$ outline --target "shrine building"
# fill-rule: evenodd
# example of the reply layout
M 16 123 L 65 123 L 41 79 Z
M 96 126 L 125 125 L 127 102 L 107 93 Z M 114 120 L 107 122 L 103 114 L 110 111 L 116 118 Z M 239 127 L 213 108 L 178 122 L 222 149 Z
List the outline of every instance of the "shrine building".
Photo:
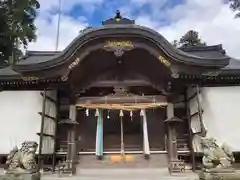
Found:
M 198 157 L 201 152 L 200 137 L 212 137 L 217 139 L 218 143 L 226 142 L 235 153 L 240 151 L 239 121 L 240 113 L 239 107 L 240 103 L 240 61 L 228 56 L 221 45 L 190 46 L 188 47 L 176 48 L 155 30 L 135 24 L 134 20 L 121 17 L 118 11 L 116 17 L 103 21 L 102 26 L 85 28 L 63 51 L 28 51 L 17 64 L 0 69 L 0 111 L 1 117 L 0 156 L 5 157 L 14 146 L 26 140 L 36 141 L 39 145 L 38 154 L 44 165 L 51 164 L 56 165 L 59 160 L 68 160 L 80 168 L 97 167 L 95 162 L 102 161 L 116 166 L 124 161 L 134 164 L 136 161 L 138 167 L 168 167 L 177 162 L 187 164 L 194 170 L 198 165 Z

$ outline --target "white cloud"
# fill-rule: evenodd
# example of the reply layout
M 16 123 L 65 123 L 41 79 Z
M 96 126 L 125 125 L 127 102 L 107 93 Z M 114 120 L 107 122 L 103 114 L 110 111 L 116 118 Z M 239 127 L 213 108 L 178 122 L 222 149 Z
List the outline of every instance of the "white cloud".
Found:
M 210 45 L 219 44 L 223 44 L 223 48 L 225 48 L 228 54 L 233 57 L 240 58 L 240 37 L 240 19 L 234 19 L 234 14 L 229 8 L 229 4 L 224 4 L 224 0 L 213 0 L 209 1 L 197 0 L 187 0 L 185 4 L 178 5 L 171 9 L 168 9 L 166 15 L 171 19 L 171 23 L 169 25 L 161 27 L 161 26 L 156 27 L 156 21 L 154 21 L 154 16 L 148 16 L 148 20 L 145 20 L 147 16 L 143 17 L 138 17 L 138 24 L 143 24 L 154 28 L 164 36 L 171 42 L 175 39 L 179 39 L 183 34 L 192 29 L 198 31 L 202 39 Z
M 104 2 L 104 0 L 39 0 L 39 1 L 41 5 L 41 11 L 48 11 L 53 9 L 54 8 L 59 8 L 60 1 L 62 1 L 63 6 L 62 7 L 64 11 L 67 11 L 74 7 L 75 5 L 79 5 L 83 7 L 83 8 L 87 8 L 98 5 Z
M 159 27 L 159 23 L 156 21 L 152 21 L 150 17 L 151 16 L 144 15 L 146 16 L 140 16 L 135 19 L 136 23 L 137 24 L 139 25 L 148 27 L 153 29 L 157 29 Z
M 29 44 L 28 50 L 55 50 L 56 48 L 57 29 L 57 25 L 58 17 L 56 13 L 55 14 L 51 13 L 55 10 L 58 11 L 60 7 L 59 4 L 60 0 L 39 0 L 41 6 L 40 10 L 39 15 L 36 20 L 37 32 L 37 41 L 33 43 Z M 60 33 L 58 50 L 62 50 L 80 33 L 78 32 L 88 26 L 88 23 L 84 17 L 74 18 L 65 14 L 61 16 Z M 105 0 L 62 0 L 63 6 L 63 12 L 69 12 L 75 5 L 80 5 L 86 10 L 90 13 L 94 10 L 96 6 L 101 4 Z
M 203 40 L 211 45 L 216 44 L 223 44 L 224 47 L 229 55 L 240 59 L 240 49 L 239 51 L 240 43 L 240 19 L 234 19 L 234 13 L 229 8 L 228 4 L 224 4 L 224 0 L 213 0 L 209 1 L 205 0 L 186 0 L 185 4 L 178 5 L 170 9 L 164 10 L 165 16 L 170 19 L 170 24 L 163 26 L 161 24 L 157 18 L 157 14 L 155 14 L 160 7 L 162 7 L 162 3 L 156 3 L 155 1 L 143 0 L 131 0 L 131 3 L 142 5 L 147 2 L 152 3 L 152 7 L 153 9 L 151 14 L 141 15 L 135 19 L 137 23 L 155 29 L 168 39 L 170 42 L 181 37 L 185 33 L 191 29 L 198 31 Z M 56 6 L 58 0 L 50 0 L 52 1 L 41 0 L 42 7 L 40 15 L 37 19 L 36 23 L 38 28 L 38 39 L 36 43 L 30 44 L 29 49 L 33 50 L 55 50 L 57 25 L 57 16 L 49 14 L 48 10 L 52 7 Z M 79 19 L 75 19 L 65 15 L 66 16 L 62 16 L 60 39 L 59 46 L 61 50 L 65 47 L 78 35 L 79 31 L 89 25 L 83 17 L 79 17 Z M 64 0 L 64 6 L 69 9 L 80 2 L 90 4 L 90 1 L 95 5 L 103 2 L 103 0 Z M 129 8 L 129 6 L 124 6 L 125 8 L 124 14 L 131 14 L 131 10 L 138 7 Z M 48 6 L 46 2 L 50 3 Z
M 53 16 L 51 16 L 50 20 L 41 16 L 36 20 L 36 25 L 38 28 L 37 35 L 38 37 L 36 42 L 29 45 L 28 51 L 29 50 L 55 50 L 56 45 L 57 27 L 57 15 Z M 72 18 L 68 16 L 62 16 L 61 24 L 60 29 L 59 45 L 59 49 L 61 50 L 65 48 L 79 33 L 80 30 L 83 29 L 89 25 L 85 21 L 84 23 L 84 18 L 78 18 L 78 20 Z
M 146 5 L 144 4 L 149 4 L 150 6 L 154 6 L 159 8 L 163 6 L 163 5 L 167 3 L 168 0 L 130 0 L 130 3 L 135 5 L 136 6 L 140 7 L 141 6 Z

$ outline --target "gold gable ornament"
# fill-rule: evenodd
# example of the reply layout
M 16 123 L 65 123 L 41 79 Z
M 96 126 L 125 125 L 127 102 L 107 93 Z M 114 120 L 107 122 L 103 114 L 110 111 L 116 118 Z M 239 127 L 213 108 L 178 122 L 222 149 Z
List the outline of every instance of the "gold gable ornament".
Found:
M 165 66 L 169 67 L 171 64 L 166 58 L 160 55 L 158 58 L 162 64 L 163 63 Z
M 118 41 L 112 40 L 114 41 L 107 41 L 103 47 L 106 51 L 110 51 L 114 52 L 115 56 L 120 57 L 124 54 L 125 51 L 129 51 L 133 49 L 134 47 L 133 43 L 130 41 Z
M 119 18 L 114 19 L 118 22 L 120 22 L 122 20 Z
M 130 41 L 107 41 L 105 45 L 104 44 L 104 48 L 115 48 L 119 47 L 126 48 L 133 48 L 134 47 L 132 42 Z
M 116 22 L 120 22 L 122 18 L 122 17 L 119 10 L 118 9 L 116 13 L 115 20 Z
M 79 57 L 75 59 L 68 67 L 70 69 L 71 69 L 77 66 L 80 62 L 80 58 Z
M 33 76 L 23 76 L 21 77 L 23 81 L 36 81 L 40 78 Z

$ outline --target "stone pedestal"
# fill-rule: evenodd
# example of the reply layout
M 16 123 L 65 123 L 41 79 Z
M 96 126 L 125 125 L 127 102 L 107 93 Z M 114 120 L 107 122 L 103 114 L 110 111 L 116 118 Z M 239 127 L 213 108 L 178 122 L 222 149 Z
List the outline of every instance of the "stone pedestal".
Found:
M 232 170 L 234 171 L 224 172 L 225 171 L 221 172 L 200 172 L 199 175 L 199 179 L 202 180 L 240 180 L 240 170 Z
M 1 174 L 0 176 L 0 180 L 39 180 L 41 179 L 41 175 L 38 171 L 38 173 L 28 174 L 23 174 L 19 175 L 13 174 Z

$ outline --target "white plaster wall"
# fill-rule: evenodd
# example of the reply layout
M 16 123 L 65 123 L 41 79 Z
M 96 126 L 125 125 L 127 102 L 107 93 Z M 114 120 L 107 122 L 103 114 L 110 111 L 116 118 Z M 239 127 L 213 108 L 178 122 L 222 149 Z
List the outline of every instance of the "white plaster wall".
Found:
M 235 87 L 206 87 L 202 88 L 202 103 L 204 111 L 203 116 L 203 122 L 207 130 L 207 137 L 215 137 L 220 144 L 225 142 L 231 147 L 233 151 L 240 151 L 240 86 Z
M 41 117 L 37 112 L 41 112 L 42 106 L 42 98 L 39 91 L 4 91 L 0 93 L 0 154 L 8 154 L 11 149 L 16 145 L 20 145 L 24 141 L 26 140 L 39 142 L 39 138 L 36 133 L 40 132 Z

